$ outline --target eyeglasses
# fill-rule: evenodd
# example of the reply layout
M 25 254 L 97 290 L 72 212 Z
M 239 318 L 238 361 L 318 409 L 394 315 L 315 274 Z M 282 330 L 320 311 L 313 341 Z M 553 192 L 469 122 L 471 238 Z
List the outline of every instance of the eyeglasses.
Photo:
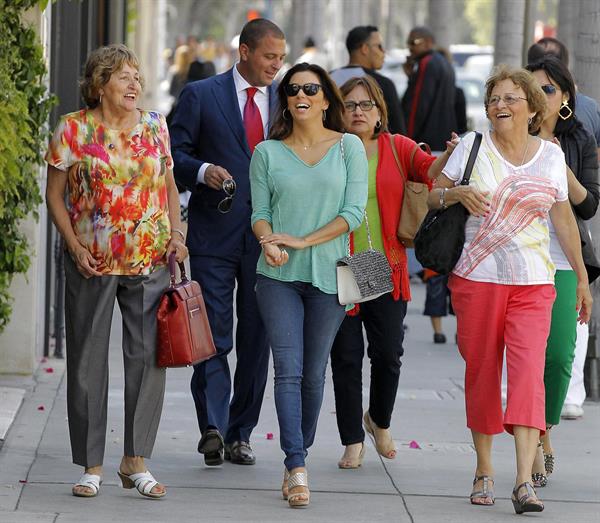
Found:
M 347 112 L 354 112 L 359 106 L 362 111 L 369 111 L 373 109 L 376 105 L 375 101 L 369 100 L 362 100 L 358 102 L 350 101 L 344 102 L 344 107 Z
M 415 38 L 411 39 L 408 39 L 406 42 L 407 45 L 410 46 L 418 45 L 424 41 L 424 38 Z
M 236 183 L 232 178 L 223 180 L 222 186 L 222 190 L 227 194 L 226 198 L 220 201 L 217 208 L 223 214 L 227 213 L 231 210 L 233 202 L 233 198 L 236 192 Z
M 300 85 L 295 83 L 291 83 L 284 86 L 284 90 L 286 95 L 290 97 L 296 96 L 299 92 L 301 88 L 305 95 L 310 96 L 315 96 L 322 87 L 320 84 L 312 83 L 307 83 Z
M 527 98 L 521 97 L 511 94 L 507 94 L 502 97 L 498 96 L 494 96 L 490 97 L 487 103 L 487 107 L 498 105 L 502 99 L 507 106 L 512 105 L 516 103 L 520 100 L 527 100 Z
M 550 84 L 545 84 L 540 86 L 543 92 L 547 95 L 552 96 L 557 93 L 557 89 L 554 85 Z

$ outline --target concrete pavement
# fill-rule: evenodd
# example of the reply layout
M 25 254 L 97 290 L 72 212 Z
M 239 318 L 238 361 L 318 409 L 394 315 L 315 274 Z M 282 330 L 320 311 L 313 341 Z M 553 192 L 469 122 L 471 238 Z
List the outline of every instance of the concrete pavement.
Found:
M 53 360 L 42 363 L 34 380 L 19 380 L 17 385 L 28 392 L 0 451 L 0 523 L 68 522 L 128 522 L 230 521 L 251 522 L 301 521 L 312 522 L 489 522 L 512 521 L 515 515 L 509 499 L 514 478 L 514 444 L 509 435 L 498 436 L 494 450 L 497 501 L 494 507 L 474 507 L 467 502 L 476 458 L 465 425 L 462 385 L 463 364 L 453 343 L 433 345 L 428 319 L 420 315 L 424 298 L 424 286 L 415 283 L 407 321 L 406 351 L 392 428 L 399 450 L 395 461 L 380 460 L 370 441 L 362 468 L 355 470 L 339 470 L 336 463 L 342 452 L 335 422 L 333 396 L 330 375 L 327 380 L 326 392 L 315 443 L 308 458 L 311 506 L 303 510 L 290 510 L 279 494 L 283 469 L 273 397 L 273 382 L 270 376 L 261 418 L 251 441 L 257 456 L 256 466 L 226 465 L 208 469 L 195 449 L 199 436 L 189 387 L 190 369 L 169 369 L 162 420 L 153 459 L 148 461 L 149 470 L 169 488 L 166 498 L 156 501 L 143 498 L 134 491 L 120 489 L 116 472 L 122 451 L 123 384 L 119 316 L 115 315 L 111 345 L 111 367 L 109 415 L 104 480 L 99 497 L 91 499 L 74 498 L 69 491 L 82 470 L 71 464 L 66 417 L 64 362 Z M 600 405 L 587 402 L 583 420 L 562 422 L 555 431 L 556 467 L 547 487 L 538 492 L 546 504 L 544 513 L 524 516 L 551 522 L 596 523 L 600 522 L 600 447 Z M 448 318 L 444 324 L 449 341 L 454 339 L 454 321 Z M 0 385 L 15 386 L 0 377 Z M 409 448 L 413 440 L 421 449 Z

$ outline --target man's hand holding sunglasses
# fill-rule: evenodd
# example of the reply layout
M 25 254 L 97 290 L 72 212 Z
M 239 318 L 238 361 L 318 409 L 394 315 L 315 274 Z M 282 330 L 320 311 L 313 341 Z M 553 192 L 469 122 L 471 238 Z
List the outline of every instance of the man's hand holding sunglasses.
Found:
M 216 190 L 222 190 L 224 180 L 228 179 L 232 179 L 232 177 L 227 170 L 222 167 L 214 165 L 210 165 L 206 170 L 204 174 L 204 183 L 209 187 Z

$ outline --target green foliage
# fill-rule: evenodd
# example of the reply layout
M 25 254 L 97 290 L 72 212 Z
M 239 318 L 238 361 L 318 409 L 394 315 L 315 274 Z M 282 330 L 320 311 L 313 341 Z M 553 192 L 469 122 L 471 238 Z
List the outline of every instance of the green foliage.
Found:
M 50 110 L 56 99 L 49 94 L 43 82 L 46 70 L 42 49 L 34 30 L 22 23 L 21 17 L 24 11 L 39 3 L 35 0 L 0 0 L 0 130 L 0 220 L 0 332 L 10 319 L 12 299 L 8 291 L 14 273 L 26 273 L 30 264 L 30 248 L 24 235 L 19 229 L 19 223 L 31 213 L 37 218 L 37 208 L 42 202 L 37 178 L 48 135 L 46 125 Z

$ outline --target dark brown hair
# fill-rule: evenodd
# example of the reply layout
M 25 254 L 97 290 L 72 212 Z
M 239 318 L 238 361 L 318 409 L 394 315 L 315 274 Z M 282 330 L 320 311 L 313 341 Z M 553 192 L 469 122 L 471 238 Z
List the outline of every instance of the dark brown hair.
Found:
M 133 51 L 123 44 L 113 44 L 107 46 L 101 47 L 91 52 L 85 64 L 83 77 L 80 81 L 80 92 L 88 108 L 93 109 L 99 105 L 100 97 L 99 92 L 100 88 L 108 83 L 112 74 L 120 69 L 127 64 L 139 71 L 139 60 Z M 140 74 L 140 82 L 143 88 L 143 79 Z
M 288 109 L 285 87 L 289 84 L 293 75 L 299 72 L 309 71 L 315 74 L 319 79 L 324 97 L 329 103 L 323 123 L 324 127 L 339 132 L 344 132 L 344 125 L 342 115 L 344 109 L 343 102 L 339 89 L 325 70 L 316 64 L 309 64 L 304 62 L 295 65 L 287 71 L 280 83 L 277 90 L 279 103 L 274 118 L 269 137 L 270 139 L 283 140 L 291 134 L 293 127 L 293 120 L 289 115 L 284 118 L 284 111 Z
M 360 77 L 355 77 L 348 80 L 341 86 L 340 90 L 343 98 L 345 99 L 348 94 L 358 86 L 362 86 L 368 93 L 370 100 L 374 101 L 379 111 L 380 115 L 381 126 L 375 129 L 371 139 L 377 138 L 382 133 L 388 131 L 388 117 L 386 104 L 383 95 L 382 90 L 374 79 L 368 75 Z
M 279 39 L 285 39 L 285 36 L 282 30 L 275 24 L 267 19 L 260 18 L 249 21 L 244 26 L 240 34 L 239 40 L 239 44 L 246 44 L 250 50 L 254 50 L 258 46 L 258 42 L 265 36 L 270 35 Z

